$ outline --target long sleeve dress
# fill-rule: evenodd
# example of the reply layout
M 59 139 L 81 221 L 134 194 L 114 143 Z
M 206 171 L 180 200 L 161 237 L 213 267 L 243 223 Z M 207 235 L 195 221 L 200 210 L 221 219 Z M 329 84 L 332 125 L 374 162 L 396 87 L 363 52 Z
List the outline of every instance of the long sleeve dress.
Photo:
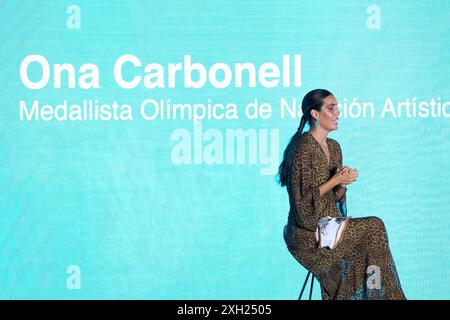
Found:
M 331 299 L 405 299 L 389 247 L 386 229 L 382 220 L 376 217 L 356 218 L 349 218 L 339 243 L 333 249 L 322 248 L 317 244 L 315 234 L 319 219 L 324 216 L 337 217 L 346 217 L 346 193 L 339 201 L 335 201 L 334 191 L 330 190 L 324 195 L 320 196 L 319 186 L 331 178 L 338 167 L 342 166 L 342 152 L 339 144 L 335 139 L 327 138 L 327 143 L 330 156 L 329 162 L 320 144 L 309 132 L 305 132 L 294 142 L 286 160 L 288 171 L 286 178 L 286 185 L 289 196 L 290 206 L 287 225 L 284 230 L 284 234 L 287 247 L 290 252 L 299 263 L 314 274 L 321 284 L 322 299 L 326 300 Z

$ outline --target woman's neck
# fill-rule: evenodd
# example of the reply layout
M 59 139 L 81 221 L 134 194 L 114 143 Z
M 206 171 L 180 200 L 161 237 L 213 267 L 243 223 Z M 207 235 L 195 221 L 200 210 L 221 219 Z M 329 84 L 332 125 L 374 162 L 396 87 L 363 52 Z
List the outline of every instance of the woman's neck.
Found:
M 325 145 L 326 143 L 327 136 L 329 132 L 319 127 L 317 127 L 310 130 L 309 131 L 309 132 L 320 144 Z

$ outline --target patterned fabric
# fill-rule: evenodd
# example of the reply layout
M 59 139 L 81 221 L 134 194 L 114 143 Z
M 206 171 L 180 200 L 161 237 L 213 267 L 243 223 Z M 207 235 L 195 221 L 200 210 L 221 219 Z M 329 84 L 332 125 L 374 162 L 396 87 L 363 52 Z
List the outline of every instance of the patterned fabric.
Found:
M 320 197 L 319 186 L 331 178 L 338 167 L 342 165 L 342 152 L 340 146 L 336 140 L 327 137 L 327 143 L 330 154 L 330 162 L 328 166 L 326 156 L 318 141 L 308 132 L 304 132 L 298 140 L 294 142 L 286 161 L 288 167 L 287 182 L 287 190 L 289 195 L 290 207 L 287 224 L 285 230 L 285 240 L 288 249 L 298 262 L 313 273 L 321 284 L 322 299 L 405 299 L 389 247 L 386 229 L 382 220 L 376 217 L 356 218 L 349 218 L 339 243 L 331 250 L 327 248 L 322 248 L 317 244 L 315 234 L 319 219 L 326 216 L 337 217 L 347 217 L 346 194 L 338 201 L 335 200 L 335 192 L 331 190 Z

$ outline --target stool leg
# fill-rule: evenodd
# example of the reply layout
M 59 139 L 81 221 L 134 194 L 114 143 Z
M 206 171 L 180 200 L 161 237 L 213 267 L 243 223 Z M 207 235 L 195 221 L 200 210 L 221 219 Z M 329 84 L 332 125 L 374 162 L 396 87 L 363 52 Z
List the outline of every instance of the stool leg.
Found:
M 311 280 L 310 292 L 309 296 L 309 300 L 313 300 L 312 299 L 313 286 L 315 277 L 313 274 Z
M 304 290 L 309 279 L 309 277 L 311 273 L 309 270 L 305 280 L 301 290 L 301 292 L 299 296 L 298 300 L 301 300 L 301 298 L 303 294 Z

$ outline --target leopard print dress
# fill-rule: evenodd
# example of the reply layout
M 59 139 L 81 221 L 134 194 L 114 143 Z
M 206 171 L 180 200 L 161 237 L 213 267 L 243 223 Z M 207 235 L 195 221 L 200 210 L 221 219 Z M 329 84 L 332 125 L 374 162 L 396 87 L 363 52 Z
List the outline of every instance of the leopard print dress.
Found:
M 342 163 L 342 152 L 339 144 L 335 139 L 327 138 L 327 143 L 330 156 L 329 162 L 320 144 L 309 132 L 305 132 L 294 142 L 286 160 L 288 170 L 286 187 L 289 195 L 290 207 L 287 225 L 284 230 L 284 235 L 287 247 L 290 252 L 299 263 L 314 274 L 320 283 L 322 299 L 326 300 L 333 299 L 405 299 L 390 250 L 385 226 L 382 220 L 376 217 L 354 218 L 349 219 L 340 241 L 333 249 L 319 247 L 316 242 L 315 233 L 320 217 L 325 216 L 338 217 L 347 216 L 346 203 L 346 194 L 336 201 L 333 189 L 320 197 L 319 186 L 331 178 Z

